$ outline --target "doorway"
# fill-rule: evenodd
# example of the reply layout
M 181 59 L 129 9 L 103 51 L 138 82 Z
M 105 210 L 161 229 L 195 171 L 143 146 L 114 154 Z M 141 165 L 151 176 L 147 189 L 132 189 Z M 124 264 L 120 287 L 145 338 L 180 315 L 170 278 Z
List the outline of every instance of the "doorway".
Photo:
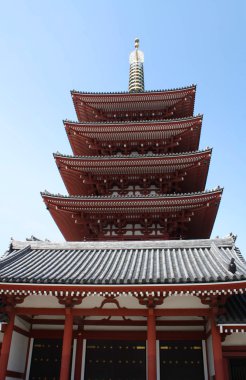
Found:
M 97 340 L 88 340 L 86 346 L 85 373 L 85 380 L 146 380 L 146 346 L 145 341 Z
M 246 358 L 238 358 L 234 359 L 230 359 L 230 380 L 245 380 L 246 378 Z
M 202 342 L 200 341 L 160 341 L 160 380 L 180 380 L 189 379 L 204 380 L 204 370 L 203 361 Z

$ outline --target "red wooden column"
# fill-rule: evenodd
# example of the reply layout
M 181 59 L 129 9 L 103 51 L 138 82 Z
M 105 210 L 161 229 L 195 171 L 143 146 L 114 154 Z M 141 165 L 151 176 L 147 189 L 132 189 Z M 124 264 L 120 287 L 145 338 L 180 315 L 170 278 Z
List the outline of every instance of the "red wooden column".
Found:
M 9 322 L 6 327 L 4 334 L 2 345 L 0 360 L 0 380 L 5 380 L 6 376 L 7 369 L 9 357 L 11 343 L 14 326 L 15 315 L 14 310 L 11 310 L 9 314 Z
M 148 327 L 147 334 L 148 364 L 148 380 L 156 380 L 157 373 L 156 370 L 156 324 L 154 310 L 151 306 L 148 310 Z
M 69 370 L 70 372 L 71 352 L 72 343 L 73 329 L 73 317 L 72 313 L 71 308 L 66 308 L 65 319 L 64 331 L 63 338 L 62 355 L 61 359 L 60 380 L 68 380 L 70 379 L 70 375 Z
M 74 380 L 80 380 L 81 378 L 82 361 L 83 347 L 83 337 L 82 332 L 79 332 L 77 338 L 77 345 L 76 352 L 75 367 Z
M 211 325 L 212 342 L 213 348 L 214 363 L 215 375 L 215 380 L 223 380 L 225 379 L 224 370 L 224 366 L 222 350 L 221 337 L 218 329 L 216 325 L 215 316 L 210 317 Z

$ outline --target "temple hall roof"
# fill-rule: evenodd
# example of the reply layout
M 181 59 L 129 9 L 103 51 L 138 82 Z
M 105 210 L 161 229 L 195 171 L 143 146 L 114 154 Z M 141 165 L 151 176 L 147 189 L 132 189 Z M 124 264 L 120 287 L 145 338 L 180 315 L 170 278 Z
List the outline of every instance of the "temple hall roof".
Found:
M 241 281 L 246 279 L 246 264 L 235 244 L 232 237 L 221 239 L 210 239 L 185 241 L 181 240 L 171 241 L 94 242 L 55 243 L 39 241 L 31 241 L 21 242 L 13 240 L 9 249 L 0 260 L 0 281 L 6 283 L 90 284 L 94 285 L 107 284 L 172 284 L 213 283 L 229 281 Z M 228 266 L 232 257 L 235 259 L 237 269 L 235 275 L 228 271 Z

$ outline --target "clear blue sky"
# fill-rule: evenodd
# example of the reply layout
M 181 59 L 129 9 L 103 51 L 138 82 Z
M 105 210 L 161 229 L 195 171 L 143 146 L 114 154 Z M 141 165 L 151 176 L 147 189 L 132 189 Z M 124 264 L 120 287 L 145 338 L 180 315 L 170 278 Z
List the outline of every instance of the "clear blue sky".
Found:
M 11 236 L 22 241 L 31 235 L 57 241 L 64 240 L 41 200 L 40 191 L 46 189 L 51 192 L 67 194 L 51 154 L 57 151 L 66 154 L 72 153 L 61 121 L 66 118 L 76 120 L 70 93 L 71 89 L 86 91 L 125 91 L 128 85 L 128 56 L 133 47 L 134 38 L 139 37 L 142 50 L 145 54 L 145 90 L 179 87 L 197 83 L 195 114 L 204 113 L 204 118 L 200 149 L 210 146 L 214 148 L 207 185 L 208 190 L 219 185 L 225 188 L 220 208 L 212 236 L 224 236 L 231 232 L 238 235 L 237 243 L 246 257 L 245 199 L 246 179 L 246 94 L 246 0 L 199 0 L 130 0 L 118 1 L 108 0 L 82 1 L 42 0 L 1 1 L 0 46 L 1 51 L 0 70 L 0 102 L 1 128 L 0 151 L 1 156 L 0 219 L 0 252 L 7 250 Z

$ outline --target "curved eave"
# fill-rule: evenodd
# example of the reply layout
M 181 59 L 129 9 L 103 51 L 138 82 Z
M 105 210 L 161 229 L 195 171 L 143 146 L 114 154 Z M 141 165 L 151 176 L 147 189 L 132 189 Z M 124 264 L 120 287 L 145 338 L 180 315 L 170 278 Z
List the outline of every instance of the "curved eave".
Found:
M 167 292 L 170 295 L 184 295 L 189 294 L 194 296 L 205 295 L 214 295 L 214 292 L 218 291 L 218 295 L 229 295 L 232 293 L 237 294 L 246 293 L 246 281 L 244 280 L 238 281 L 214 282 L 213 283 L 173 284 L 134 284 L 108 285 L 82 284 L 82 285 L 67 283 L 62 284 L 44 283 L 39 282 L 35 284 L 29 281 L 17 282 L 10 281 L 0 282 L 1 289 L 0 293 L 3 294 L 12 290 L 14 292 L 19 295 L 19 291 L 23 292 L 24 295 L 30 295 L 29 290 L 34 294 L 57 295 L 61 291 L 64 295 L 64 291 L 74 294 L 73 292 L 86 293 L 82 295 L 95 295 L 99 293 L 102 295 L 110 293 L 112 295 L 117 293 L 133 295 L 133 292 L 136 292 L 149 295 L 152 292 Z M 167 295 L 166 293 L 162 295 Z
M 147 116 L 146 112 L 151 111 L 148 115 L 147 119 L 151 119 L 151 112 L 163 111 L 164 118 L 187 117 L 193 115 L 195 98 L 196 86 L 193 86 L 180 89 L 150 92 L 132 93 L 103 93 L 99 94 L 95 93 L 82 93 L 74 91 L 71 92 L 76 113 L 79 121 L 96 121 L 111 120 L 115 118 L 127 118 L 126 114 L 124 116 L 120 113 L 140 112 L 140 115 L 128 115 L 129 119 L 134 119 L 141 117 L 141 111 Z M 153 114 L 152 120 L 156 118 Z M 160 119 L 162 117 L 156 117 Z M 170 107 L 175 107 L 171 109 Z
M 70 195 L 87 194 L 92 191 L 89 178 L 93 177 L 96 182 L 98 178 L 107 178 L 120 181 L 121 176 L 138 176 L 139 179 L 145 175 L 150 175 L 153 177 L 175 174 L 177 176 L 182 174 L 182 179 L 181 188 L 183 192 L 196 191 L 203 191 L 205 187 L 210 161 L 212 149 L 198 152 L 191 152 L 186 154 L 154 155 L 124 156 L 126 157 L 113 156 L 105 157 L 79 157 L 63 156 L 56 154 L 54 155 L 56 162 L 64 183 Z
M 157 143 L 163 144 L 173 138 L 178 140 L 179 138 L 177 149 L 181 151 L 197 150 L 199 145 L 200 135 L 202 124 L 202 117 L 198 116 L 193 118 L 169 120 L 168 121 L 148 122 L 110 123 L 75 123 L 67 121 L 64 122 L 66 131 L 72 150 L 75 155 L 96 155 L 102 152 L 97 150 L 111 144 L 121 145 L 135 142 L 136 146 L 144 141 L 147 144 L 151 143 L 155 145 Z
M 65 165 L 70 165 L 71 167 L 79 165 L 83 167 L 87 165 L 90 167 L 97 166 L 114 166 L 119 164 L 121 166 L 137 165 L 139 161 L 141 166 L 146 161 L 159 161 L 160 163 L 168 165 L 175 164 L 176 161 L 181 162 L 189 162 L 198 158 L 202 159 L 206 159 L 210 158 L 213 149 L 209 148 L 204 150 L 181 153 L 159 154 L 142 154 L 129 155 L 99 156 L 79 156 L 65 155 L 58 153 L 54 153 L 54 157 L 57 161 L 57 163 L 62 163 Z
M 111 131 L 115 131 L 115 129 L 120 130 L 125 128 L 130 129 L 134 127 L 140 130 L 144 127 L 151 129 L 154 127 L 158 128 L 159 126 L 167 128 L 174 128 L 176 125 L 192 123 L 200 123 L 201 125 L 203 119 L 203 115 L 199 114 L 194 116 L 179 118 L 175 119 L 174 118 L 170 119 L 150 120 L 138 120 L 134 121 L 130 120 L 120 121 L 115 120 L 111 121 L 81 121 L 63 120 L 64 125 L 68 127 L 74 128 L 85 131 L 95 128 L 96 131 L 104 131 L 105 128 Z
M 116 204 L 124 206 L 127 202 L 135 204 L 135 201 L 137 208 L 140 203 L 146 204 L 150 204 L 154 202 L 166 202 L 170 205 L 182 202 L 187 203 L 194 201 L 195 202 L 201 200 L 206 202 L 212 199 L 221 198 L 223 191 L 222 187 L 217 189 L 209 191 L 195 193 L 173 194 L 169 194 L 164 196 L 160 195 L 144 196 L 97 196 L 63 196 L 59 194 L 52 194 L 48 192 L 41 192 L 41 196 L 42 196 L 45 202 L 65 206 L 69 204 L 77 206 L 84 205 L 88 204 L 88 205 L 93 207 L 99 204 L 100 207 L 108 207 L 108 204 L 116 205 Z
M 187 239 L 202 238 L 209 238 L 211 233 L 218 209 L 222 193 L 222 189 L 215 191 L 202 193 L 178 195 L 126 197 L 115 196 L 109 197 L 102 196 L 98 197 L 65 197 L 42 194 L 43 199 L 47 207 L 56 223 L 66 240 L 71 241 L 79 241 L 86 237 L 86 225 L 92 220 L 108 220 L 113 220 L 120 215 L 125 220 L 130 219 L 135 222 L 141 222 L 143 215 L 159 220 L 161 218 L 173 219 L 176 213 L 184 215 L 184 214 L 190 230 L 186 233 Z

